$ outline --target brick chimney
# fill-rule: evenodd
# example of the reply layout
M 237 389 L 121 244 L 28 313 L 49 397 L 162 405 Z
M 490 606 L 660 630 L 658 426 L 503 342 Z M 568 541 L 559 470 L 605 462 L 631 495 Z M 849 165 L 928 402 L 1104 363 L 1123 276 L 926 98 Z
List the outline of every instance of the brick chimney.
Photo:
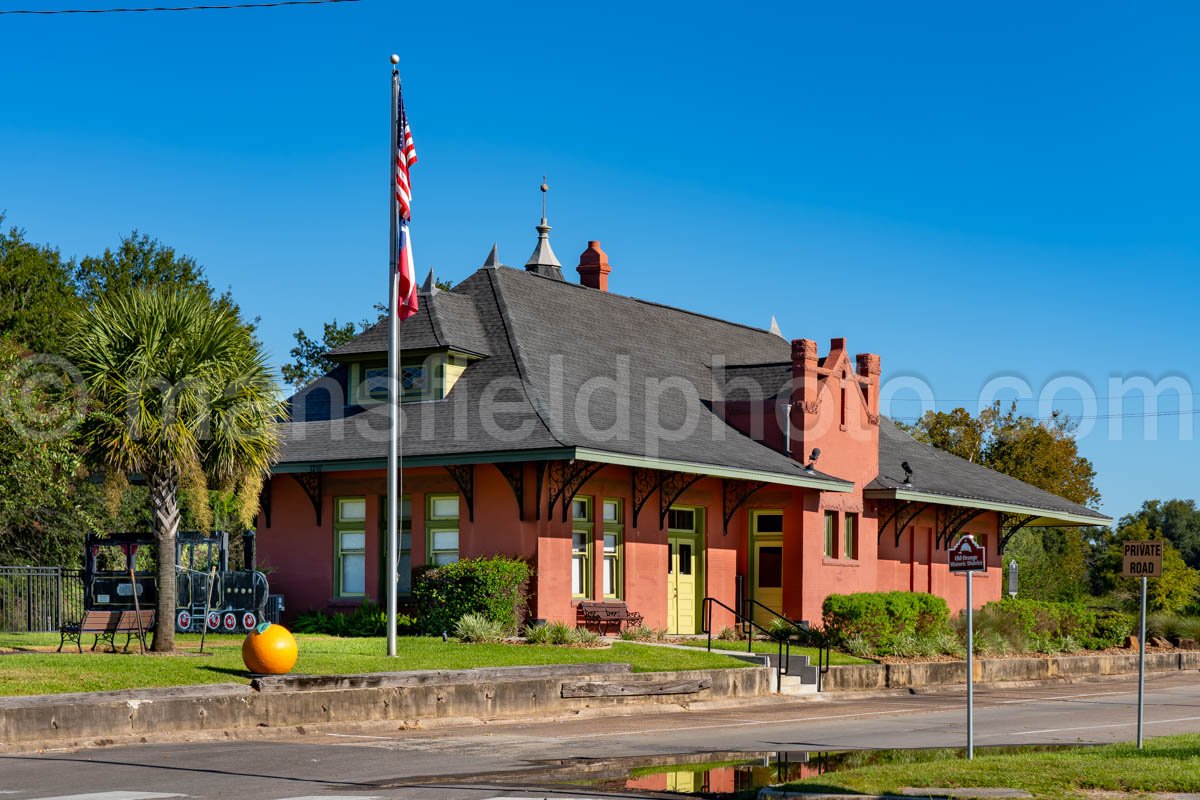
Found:
M 606 253 L 602 250 L 598 241 L 588 241 L 588 247 L 581 254 L 577 270 L 580 275 L 580 283 L 585 286 L 603 291 L 608 291 L 608 276 L 611 270 Z
M 879 394 L 881 373 L 879 356 L 874 354 L 858 354 L 851 358 L 845 338 L 833 338 L 826 357 L 820 358 L 816 341 L 804 339 L 792 340 L 792 371 L 790 456 L 801 463 L 810 464 L 813 449 L 821 450 L 815 469 L 853 481 L 861 486 L 873 479 L 878 471 Z

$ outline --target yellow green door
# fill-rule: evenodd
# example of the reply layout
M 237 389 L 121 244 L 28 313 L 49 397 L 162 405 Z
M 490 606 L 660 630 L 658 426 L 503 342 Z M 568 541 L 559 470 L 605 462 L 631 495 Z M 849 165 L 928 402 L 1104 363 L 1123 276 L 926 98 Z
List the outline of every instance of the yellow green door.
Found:
M 687 536 L 681 537 L 669 536 L 668 608 L 668 632 L 675 634 L 694 634 L 699 632 L 697 615 L 698 599 L 698 556 L 695 537 Z
M 753 600 L 782 615 L 782 596 L 783 550 L 781 541 L 756 542 L 754 553 L 754 571 Z M 766 627 L 774 617 L 760 606 L 754 605 L 753 618 L 757 624 Z
M 673 505 L 668 511 L 667 519 L 668 537 L 668 632 L 675 634 L 696 634 L 701 632 L 700 604 L 705 588 L 703 573 L 704 566 L 702 550 L 704 539 L 704 509 Z

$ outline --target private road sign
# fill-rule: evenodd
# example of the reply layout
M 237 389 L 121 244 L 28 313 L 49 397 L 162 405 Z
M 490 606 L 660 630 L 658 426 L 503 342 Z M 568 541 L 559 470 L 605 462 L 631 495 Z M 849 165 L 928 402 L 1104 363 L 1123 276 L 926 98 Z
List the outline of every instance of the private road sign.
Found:
M 958 541 L 950 550 L 948 556 L 949 571 L 953 573 L 972 572 L 986 572 L 987 566 L 986 552 L 984 547 L 976 542 L 970 534 L 961 537 Z
M 1123 543 L 1123 568 L 1122 577 L 1137 577 L 1156 578 L 1162 576 L 1163 541 L 1132 541 Z

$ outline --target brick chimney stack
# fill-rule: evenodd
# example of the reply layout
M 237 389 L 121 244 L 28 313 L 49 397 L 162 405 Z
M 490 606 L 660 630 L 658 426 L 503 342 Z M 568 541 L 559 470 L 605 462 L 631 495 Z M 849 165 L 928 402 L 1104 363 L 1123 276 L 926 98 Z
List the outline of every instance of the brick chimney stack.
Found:
M 577 270 L 580 275 L 580 283 L 585 286 L 603 291 L 608 291 L 608 276 L 611 270 L 606 253 L 602 250 L 598 241 L 588 241 L 588 247 L 581 254 Z

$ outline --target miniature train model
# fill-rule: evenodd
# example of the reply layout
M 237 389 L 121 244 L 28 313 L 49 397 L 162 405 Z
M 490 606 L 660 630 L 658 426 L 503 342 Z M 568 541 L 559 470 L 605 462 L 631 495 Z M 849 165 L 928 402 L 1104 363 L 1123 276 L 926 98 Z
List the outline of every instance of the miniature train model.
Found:
M 265 576 L 254 569 L 254 533 L 243 535 L 245 561 L 250 569 L 229 570 L 228 551 L 229 535 L 223 531 L 210 534 L 189 531 L 178 533 L 176 543 L 176 630 L 182 632 L 201 632 L 207 622 L 208 632 L 245 633 L 268 618 L 269 587 Z M 106 536 L 88 534 L 85 539 L 84 606 L 86 610 L 115 610 L 154 609 L 158 597 L 157 575 L 145 553 L 156 553 L 156 542 L 152 533 L 114 533 Z M 139 551 L 143 551 L 142 565 L 152 568 L 139 568 Z

